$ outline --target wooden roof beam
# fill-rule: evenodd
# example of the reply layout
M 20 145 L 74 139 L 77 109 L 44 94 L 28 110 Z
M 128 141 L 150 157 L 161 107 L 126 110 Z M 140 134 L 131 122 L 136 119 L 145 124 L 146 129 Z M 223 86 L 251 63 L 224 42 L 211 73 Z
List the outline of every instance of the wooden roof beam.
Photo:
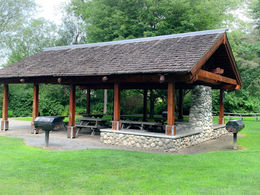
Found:
M 197 72 L 198 78 L 197 80 L 208 82 L 214 84 L 219 83 L 217 82 L 221 82 L 233 85 L 238 85 L 237 81 L 234 79 L 229 78 L 224 76 L 203 70 L 199 70 L 198 74 Z

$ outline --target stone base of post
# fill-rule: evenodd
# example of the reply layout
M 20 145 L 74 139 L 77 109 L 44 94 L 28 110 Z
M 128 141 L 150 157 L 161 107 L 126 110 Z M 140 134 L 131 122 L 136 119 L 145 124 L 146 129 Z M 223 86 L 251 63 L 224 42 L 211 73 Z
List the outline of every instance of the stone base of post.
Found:
M 166 130 L 165 128 L 166 132 L 166 135 L 171 136 L 175 136 L 176 134 L 176 126 L 174 125 L 166 125 Z
M 7 120 L 2 120 L 1 123 L 1 130 L 3 131 L 7 131 L 9 128 L 9 121 Z
M 68 126 L 67 129 L 67 138 L 71 138 L 71 139 L 76 137 L 76 127 L 74 126 Z
M 121 130 L 122 126 L 122 123 L 119 121 L 112 121 L 112 129 L 115 130 Z
M 219 124 L 225 124 L 225 119 L 223 118 L 219 118 Z

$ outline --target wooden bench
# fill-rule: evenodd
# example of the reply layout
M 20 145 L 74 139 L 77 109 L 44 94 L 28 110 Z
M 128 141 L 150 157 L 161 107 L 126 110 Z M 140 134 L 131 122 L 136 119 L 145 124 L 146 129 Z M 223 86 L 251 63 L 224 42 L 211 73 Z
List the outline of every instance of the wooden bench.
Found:
M 141 129 L 139 130 L 144 130 L 146 126 L 147 127 L 151 127 L 150 128 L 154 127 L 158 127 L 162 128 L 163 131 L 164 125 L 162 123 L 150 122 L 134 121 L 127 121 L 123 120 L 121 121 L 120 121 L 122 125 L 122 129 L 130 129 L 131 127 L 136 126 L 139 128 Z
M 240 118 L 240 120 L 243 120 L 244 117 L 255 117 L 255 121 L 258 121 L 259 116 L 260 118 L 260 113 L 224 113 L 224 116 L 227 116 L 229 121 L 230 120 L 233 118 L 231 117 Z
M 87 118 L 102 118 L 103 116 L 103 114 L 91 114 L 81 113 L 80 115 Z
M 95 131 L 99 131 L 101 128 L 105 128 L 106 126 L 107 119 L 96 118 L 91 118 L 85 117 L 77 119 L 79 122 L 80 123 L 75 125 L 77 129 L 76 135 L 78 135 L 79 131 L 84 128 L 89 129 L 90 129 L 91 133 L 91 135 L 94 135 L 95 133 Z

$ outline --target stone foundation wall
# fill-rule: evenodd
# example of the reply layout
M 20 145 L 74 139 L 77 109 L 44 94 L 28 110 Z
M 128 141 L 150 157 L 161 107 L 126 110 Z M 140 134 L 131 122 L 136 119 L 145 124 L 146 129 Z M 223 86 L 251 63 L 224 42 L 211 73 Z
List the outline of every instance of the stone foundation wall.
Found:
M 167 136 L 163 134 L 145 133 L 122 130 L 123 131 L 101 130 L 101 142 L 107 144 L 116 145 L 120 145 L 130 147 L 165 151 L 166 152 L 175 152 L 183 148 L 189 147 L 212 139 L 215 139 L 223 135 L 228 133 L 226 130 L 224 125 L 217 127 L 213 127 L 212 106 L 212 91 L 211 87 L 199 85 L 194 87 L 191 97 L 192 103 L 190 110 L 189 119 L 189 123 L 185 124 L 176 124 L 177 136 Z
M 196 134 L 178 137 L 179 136 L 171 136 L 161 135 L 155 136 L 154 134 L 148 135 L 141 134 L 124 131 L 101 130 L 101 136 L 100 138 L 103 143 L 107 144 L 139 148 L 157 150 L 168 152 L 175 152 L 181 149 L 204 142 L 208 140 L 215 139 L 223 135 L 228 133 L 225 128 L 225 126 L 222 126 L 218 128 L 207 128 L 203 129 L 200 133 L 196 133 Z

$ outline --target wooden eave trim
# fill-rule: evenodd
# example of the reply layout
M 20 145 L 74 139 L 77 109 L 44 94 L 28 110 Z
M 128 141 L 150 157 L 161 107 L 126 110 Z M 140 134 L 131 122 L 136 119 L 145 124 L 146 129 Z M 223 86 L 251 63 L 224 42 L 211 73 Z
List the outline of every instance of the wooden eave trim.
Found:
M 236 64 L 235 59 L 233 55 L 233 53 L 228 40 L 227 37 L 226 32 L 224 35 L 224 44 L 226 51 L 228 55 L 228 57 L 230 61 L 230 63 L 232 67 L 232 69 L 234 72 L 239 85 L 242 86 L 242 80 L 238 71 L 237 65 Z
M 169 79 L 173 79 L 178 82 L 186 82 L 190 81 L 190 76 L 187 72 L 182 74 L 152 74 L 124 75 L 111 75 L 105 76 L 108 79 L 105 81 L 102 79 L 104 76 L 78 77 L 42 77 L 36 78 L 38 77 L 28 78 L 24 77 L 24 82 L 22 83 L 34 83 L 55 84 L 60 84 L 67 85 L 74 84 L 78 85 L 91 84 L 98 84 L 119 82 L 122 83 L 152 83 L 154 84 L 161 83 L 160 78 L 162 75 L 166 78 L 163 82 L 167 83 Z M 19 84 L 21 79 L 22 78 L 10 78 L 6 79 L 6 78 L 1 79 L 0 77 L 0 83 L 15 83 Z M 59 83 L 58 79 L 62 79 Z
M 237 80 L 233 79 L 217 74 L 203 70 L 199 70 L 198 74 L 197 72 L 198 78 L 197 80 L 208 82 L 214 84 L 218 83 L 216 82 L 221 82 L 233 85 L 238 85 Z
M 192 75 L 195 75 L 207 61 L 214 53 L 220 46 L 224 42 L 225 38 L 225 34 L 222 34 L 224 35 L 220 37 L 217 41 L 209 50 L 190 71 Z

